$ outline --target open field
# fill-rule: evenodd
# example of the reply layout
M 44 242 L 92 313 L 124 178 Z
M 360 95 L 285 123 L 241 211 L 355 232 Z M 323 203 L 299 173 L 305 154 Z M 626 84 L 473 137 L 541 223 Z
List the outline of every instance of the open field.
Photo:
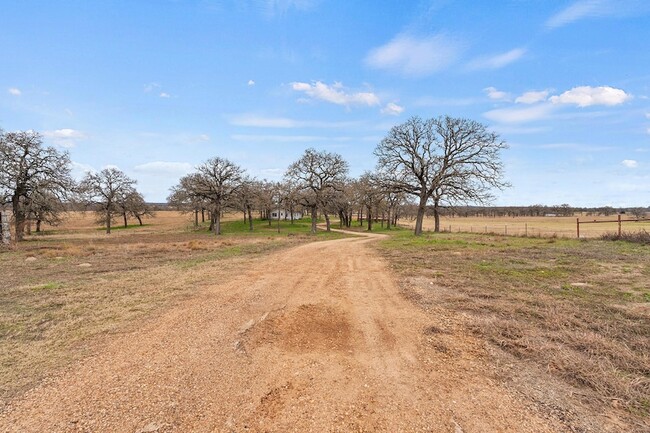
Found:
M 624 242 L 541 239 L 453 233 L 429 234 L 417 239 L 402 229 L 377 246 L 402 279 L 403 292 L 429 312 L 467 330 L 485 343 L 485 353 L 500 380 L 544 408 L 556 411 L 576 426 L 586 429 L 581 420 L 593 421 L 595 413 L 602 413 L 621 423 L 621 431 L 647 431 L 650 412 L 650 252 L 648 247 Z M 430 331 L 441 339 L 441 350 L 453 353 L 453 341 L 446 337 L 448 330 L 444 326 Z
M 32 236 L 12 250 L 0 253 L 0 292 L 0 408 L 10 399 L 39 382 L 44 375 L 90 353 L 90 348 L 105 336 L 133 328 L 139 321 L 192 295 L 207 284 L 232 278 L 259 258 L 272 252 L 314 240 L 335 239 L 343 236 L 336 233 L 308 236 L 308 222 L 298 223 L 293 227 L 283 221 L 280 235 L 265 222 L 257 221 L 254 233 L 232 234 L 247 230 L 239 220 L 225 223 L 224 235 L 218 238 L 203 229 L 195 231 L 188 216 L 173 212 L 159 212 L 156 218 L 147 220 L 144 227 L 117 228 L 110 236 L 97 228 L 90 213 L 71 215 L 62 226 L 54 228 L 46 227 L 45 234 Z
M 109 237 L 96 227 L 90 215 L 76 215 L 62 226 L 31 237 L 12 251 L 0 253 L 0 291 L 0 431 L 290 431 L 577 432 L 647 432 L 650 428 L 650 248 L 620 241 L 529 238 L 467 233 L 428 233 L 417 239 L 406 228 L 387 231 L 375 226 L 380 234 L 349 237 L 342 233 L 308 235 L 308 221 L 281 224 L 281 233 L 259 220 L 252 234 L 236 214 L 226 224 L 221 238 L 192 228 L 191 216 L 161 211 L 143 227 L 118 228 Z
M 441 230 L 455 232 L 506 234 L 520 236 L 526 235 L 531 236 L 576 238 L 576 218 L 579 217 L 581 221 L 606 221 L 617 220 L 617 215 L 606 217 L 588 217 L 584 216 L 562 217 L 501 217 L 497 218 L 479 217 L 441 217 Z M 615 221 L 611 223 L 581 224 L 580 229 L 581 238 L 596 238 L 607 232 L 616 232 L 619 226 Z M 650 220 L 641 222 L 623 222 L 622 231 L 634 231 L 643 230 L 650 231 Z M 434 224 L 433 218 L 425 218 L 423 225 L 424 230 L 433 230 Z M 400 225 L 414 227 L 415 222 L 402 218 Z M 629 218 L 623 215 L 622 220 Z

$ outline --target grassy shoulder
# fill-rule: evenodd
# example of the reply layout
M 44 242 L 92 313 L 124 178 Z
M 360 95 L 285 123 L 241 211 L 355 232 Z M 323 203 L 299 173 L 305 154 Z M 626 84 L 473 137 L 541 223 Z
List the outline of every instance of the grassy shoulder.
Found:
M 0 407 L 37 383 L 46 375 L 91 352 L 97 341 L 106 335 L 127 330 L 182 299 L 193 296 L 206 286 L 233 278 L 248 266 L 268 254 L 308 242 L 340 238 L 346 234 L 321 232 L 311 236 L 308 221 L 281 222 L 279 234 L 275 224 L 270 229 L 265 221 L 255 221 L 254 233 L 240 221 L 223 222 L 224 235 L 217 236 L 207 231 L 207 227 L 198 230 L 188 229 L 186 218 L 179 218 L 176 225 L 171 224 L 157 231 L 155 218 L 144 227 L 134 227 L 107 236 L 91 227 L 75 232 L 73 227 L 63 234 L 33 236 L 13 249 L 0 253 L 0 289 L 3 295 L 0 301 Z
M 394 230 L 389 238 L 376 245 L 402 278 L 405 286 L 418 289 L 421 303 L 438 306 L 458 317 L 462 317 L 466 329 L 493 347 L 522 362 L 532 363 L 561 381 L 585 391 L 583 401 L 594 407 L 624 407 L 628 416 L 647 419 L 650 411 L 650 306 L 650 248 L 635 243 L 592 240 L 547 239 L 456 233 L 427 233 L 415 238 L 409 230 Z

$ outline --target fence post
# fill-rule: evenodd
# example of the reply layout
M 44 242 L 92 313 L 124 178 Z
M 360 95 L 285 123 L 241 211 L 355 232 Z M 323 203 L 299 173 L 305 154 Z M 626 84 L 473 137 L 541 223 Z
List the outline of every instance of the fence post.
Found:
M 576 227 L 577 237 L 579 240 L 580 236 L 580 225 L 579 218 L 580 217 L 576 218 Z
M 618 236 L 620 239 L 621 235 L 621 216 L 622 215 L 618 214 Z
M 525 223 L 525 237 L 527 237 L 527 223 Z

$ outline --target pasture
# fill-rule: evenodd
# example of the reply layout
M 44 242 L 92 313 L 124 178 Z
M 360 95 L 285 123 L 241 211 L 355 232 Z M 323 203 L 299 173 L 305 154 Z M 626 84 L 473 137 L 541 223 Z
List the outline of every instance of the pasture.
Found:
M 442 216 L 440 223 L 441 231 L 493 234 L 516 236 L 547 237 L 576 238 L 576 218 L 580 218 L 580 221 L 616 221 L 617 215 L 607 217 L 599 216 L 595 217 L 591 216 L 576 215 L 569 217 L 560 216 L 556 217 L 449 217 Z M 617 221 L 608 223 L 580 224 L 580 238 L 597 238 L 604 234 L 617 232 L 618 228 Z M 637 222 L 625 222 L 626 218 L 633 219 L 632 215 L 628 217 L 622 215 L 622 230 L 629 232 L 643 230 L 650 231 L 650 220 Z M 424 231 L 433 231 L 434 223 L 433 218 L 425 218 L 423 225 Z M 414 226 L 415 222 L 405 219 L 400 221 L 401 224 L 409 227 Z
M 650 248 L 622 241 L 570 240 L 571 218 L 504 219 L 444 218 L 442 225 L 452 224 L 452 233 L 427 233 L 417 239 L 406 227 L 388 231 L 375 224 L 375 231 L 389 236 L 372 241 L 372 249 L 382 256 L 388 278 L 399 282 L 401 297 L 430 322 L 424 329 L 402 331 L 418 333 L 427 358 L 446 363 L 462 378 L 469 373 L 461 360 L 471 359 L 483 366 L 470 374 L 524 401 L 528 408 L 571 431 L 647 431 L 650 409 L 650 363 Z M 309 221 L 281 222 L 278 234 L 276 223 L 257 220 L 251 234 L 239 215 L 230 215 L 224 223 L 224 235 L 218 237 L 206 231 L 205 225 L 195 230 L 192 216 L 168 211 L 146 220 L 144 226 L 115 227 L 109 236 L 96 225 L 91 214 L 71 214 L 62 225 L 31 236 L 11 250 L 0 253 L 0 291 L 0 413 L 29 390 L 65 371 L 78 361 L 102 352 L 104 344 L 153 324 L 158 316 L 196 298 L 201 291 L 233 281 L 280 251 L 315 241 L 332 240 L 350 236 L 337 232 L 309 235 Z M 471 227 L 508 225 L 510 232 L 521 223 L 540 229 L 542 238 L 479 233 Z M 308 257 L 295 257 L 295 269 L 319 264 Z M 363 270 L 365 257 L 358 272 L 359 281 L 372 281 L 374 274 Z M 354 256 L 361 250 L 351 247 L 344 253 L 337 253 L 337 260 Z M 337 264 L 326 279 L 335 284 Z M 318 296 L 331 297 L 326 283 Z M 419 366 L 412 374 L 427 374 Z M 292 272 L 274 276 L 281 281 Z M 317 259 L 333 262 L 334 255 Z M 364 231 L 355 220 L 353 229 Z M 364 304 L 376 301 L 365 297 Z

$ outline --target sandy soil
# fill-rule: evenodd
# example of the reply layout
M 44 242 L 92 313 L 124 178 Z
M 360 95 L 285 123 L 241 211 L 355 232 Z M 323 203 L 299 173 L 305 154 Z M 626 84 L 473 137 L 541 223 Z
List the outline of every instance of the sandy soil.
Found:
M 0 415 L 0 431 L 13 432 L 311 432 L 383 431 L 388 432 L 547 432 L 564 430 L 559 425 L 539 414 L 491 377 L 479 343 L 460 333 L 442 317 L 430 317 L 401 293 L 386 263 L 365 244 L 374 240 L 376 235 L 307 244 L 268 257 L 229 282 L 212 281 L 199 295 L 148 321 L 140 329 L 115 337 L 94 354 L 29 392 Z

